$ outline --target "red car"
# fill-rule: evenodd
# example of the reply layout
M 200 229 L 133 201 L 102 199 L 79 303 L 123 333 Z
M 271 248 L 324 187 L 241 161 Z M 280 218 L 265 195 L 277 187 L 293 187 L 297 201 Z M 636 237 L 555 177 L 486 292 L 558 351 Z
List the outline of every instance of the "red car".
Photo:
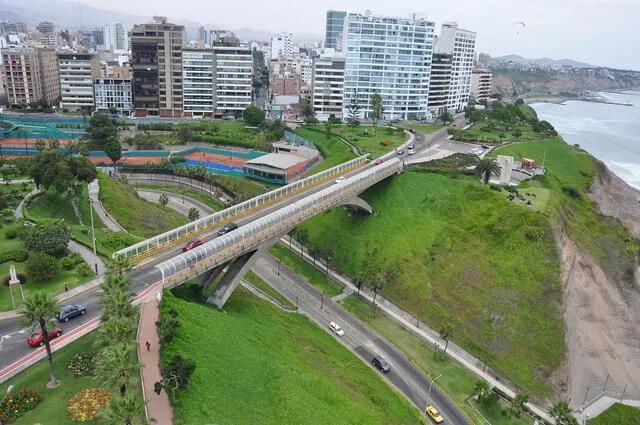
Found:
M 379 165 L 383 163 L 385 161 L 382 159 L 378 159 L 375 161 L 375 165 Z
M 44 345 L 44 341 L 41 330 L 38 330 L 31 335 L 27 340 L 28 344 L 33 347 L 41 346 Z M 49 330 L 48 337 L 50 341 L 55 338 L 60 336 L 62 333 L 62 329 L 58 328 L 54 328 L 56 329 Z
M 185 252 L 189 251 L 194 248 L 203 244 L 202 240 L 196 239 L 188 242 L 182 249 L 183 252 Z

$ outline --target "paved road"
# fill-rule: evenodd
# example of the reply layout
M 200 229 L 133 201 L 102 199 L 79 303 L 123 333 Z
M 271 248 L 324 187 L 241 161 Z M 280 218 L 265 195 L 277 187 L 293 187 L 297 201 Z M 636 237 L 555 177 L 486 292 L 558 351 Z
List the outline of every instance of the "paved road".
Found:
M 285 266 L 280 265 L 280 275 L 277 274 L 278 267 L 277 260 L 267 254 L 255 264 L 253 270 L 266 280 L 293 303 L 297 303 L 300 313 L 306 315 L 322 328 L 327 329 L 330 322 L 335 321 L 345 330 L 344 337 L 335 337 L 368 364 L 375 355 L 382 355 L 391 365 L 391 370 L 386 374 L 379 373 L 390 382 L 414 404 L 423 413 L 428 401 L 428 391 L 432 381 L 403 354 L 383 338 L 345 310 L 340 305 L 325 297 L 315 288 Z M 438 409 L 448 424 L 471 424 L 467 417 L 459 410 L 451 400 L 434 385 L 431 390 L 429 403 Z

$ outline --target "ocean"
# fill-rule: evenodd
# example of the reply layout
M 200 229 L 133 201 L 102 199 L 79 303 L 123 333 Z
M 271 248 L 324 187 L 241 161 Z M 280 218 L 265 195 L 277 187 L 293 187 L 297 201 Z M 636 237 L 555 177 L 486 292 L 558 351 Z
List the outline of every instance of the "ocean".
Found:
M 615 102 L 633 104 L 628 106 L 590 102 L 574 101 L 568 101 L 563 104 L 541 103 L 532 104 L 540 119 L 549 121 L 569 144 L 577 144 L 595 157 L 604 162 L 608 168 L 633 187 L 640 190 L 640 92 L 629 92 L 624 94 L 600 93 L 606 99 Z

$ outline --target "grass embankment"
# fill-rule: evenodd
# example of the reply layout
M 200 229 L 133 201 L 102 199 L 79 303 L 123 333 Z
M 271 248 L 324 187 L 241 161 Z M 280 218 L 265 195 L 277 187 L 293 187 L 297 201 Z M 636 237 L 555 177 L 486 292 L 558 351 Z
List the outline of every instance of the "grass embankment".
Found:
M 356 156 L 350 147 L 333 134 L 328 140 L 325 133 L 319 128 L 299 128 L 295 131 L 298 135 L 314 143 L 324 158 L 322 162 L 312 168 L 310 174 L 314 174 L 348 161 L 354 159 Z
M 382 294 L 405 310 L 422 317 L 431 327 L 438 329 L 447 324 L 455 325 L 454 340 L 532 394 L 543 396 L 549 392 L 548 376 L 564 359 L 564 328 L 559 307 L 561 296 L 559 257 L 546 218 L 542 213 L 510 203 L 502 194 L 487 189 L 475 178 L 413 171 L 386 180 L 361 195 L 380 214 L 367 217 L 359 215 L 348 217 L 342 209 L 334 209 L 299 226 L 309 231 L 310 240 L 321 247 L 334 249 L 334 266 L 353 277 L 363 270 L 385 276 Z
M 279 244 L 275 244 L 268 252 L 281 261 L 285 265 L 292 269 L 307 281 L 313 285 L 326 296 L 331 297 L 341 294 L 344 288 L 311 265 L 307 263 L 298 256 Z M 298 253 L 300 252 L 296 249 Z
M 180 213 L 158 204 L 146 201 L 138 197 L 133 187 L 121 183 L 103 173 L 99 173 L 98 177 L 100 185 L 99 197 L 104 207 L 114 218 L 118 223 L 134 235 L 142 237 L 150 237 L 180 226 L 188 222 L 187 218 Z
M 245 280 L 252 285 L 279 302 L 284 306 L 288 307 L 294 311 L 297 307 L 281 294 L 270 285 L 253 271 L 248 271 L 245 276 Z
M 176 330 L 175 337 L 161 352 L 165 361 L 176 353 L 194 359 L 197 365 L 188 387 L 177 394 L 174 410 L 176 417 L 186 424 L 224 423 L 279 424 L 350 424 L 426 424 L 426 419 L 398 393 L 386 383 L 370 368 L 327 333 L 302 316 L 285 313 L 239 288 L 228 301 L 223 312 L 210 306 L 186 301 L 167 293 L 162 306 L 165 315 L 171 307 L 178 312 L 182 326 Z
M 409 137 L 402 129 L 386 126 L 377 126 L 374 130 L 374 126 L 358 126 L 354 127 L 342 126 L 334 129 L 335 133 L 343 137 L 351 143 L 357 146 L 362 154 L 371 153 L 370 158 L 376 158 L 396 149 L 407 141 Z
M 218 211 L 224 209 L 224 207 L 218 200 L 195 189 L 190 189 L 179 186 L 167 185 L 159 185 L 135 184 L 136 189 L 148 189 L 170 193 L 178 195 L 183 195 L 186 197 L 199 201 L 213 209 L 214 211 Z
M 619 403 L 616 403 L 593 420 L 589 421 L 589 425 L 636 425 L 640 424 L 640 409 Z
M 342 306 L 392 343 L 418 366 L 431 377 L 441 376 L 436 382 L 476 424 L 486 424 L 483 420 L 471 406 L 466 401 L 474 391 L 474 386 L 477 378 L 457 363 L 448 357 L 442 360 L 440 354 L 435 355 L 433 347 L 420 339 L 403 327 L 379 312 L 374 318 L 371 306 L 356 295 L 352 295 L 341 301 Z M 503 417 L 500 412 L 487 411 L 477 406 L 484 416 L 487 416 L 491 423 L 497 425 L 532 424 L 533 420 L 528 417 L 514 418 Z
M 425 134 L 429 134 L 437 131 L 443 128 L 444 126 L 445 125 L 427 124 L 412 124 L 408 125 L 405 125 L 402 127 L 411 128 L 417 131 Z

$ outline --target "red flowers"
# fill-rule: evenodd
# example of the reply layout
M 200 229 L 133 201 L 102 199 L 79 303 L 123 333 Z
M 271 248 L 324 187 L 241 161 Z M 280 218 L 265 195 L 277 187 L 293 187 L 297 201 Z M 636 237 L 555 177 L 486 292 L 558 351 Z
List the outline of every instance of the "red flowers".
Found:
M 42 398 L 42 394 L 34 388 L 25 387 L 20 389 L 16 392 L 14 391 L 8 394 L 4 401 L 0 406 L 0 423 L 4 424 L 8 424 L 13 422 L 28 411 L 34 408 Z
M 111 394 L 107 391 L 89 388 L 82 391 L 77 394 L 67 402 L 67 413 L 73 422 L 83 422 L 97 419 L 102 410 L 110 404 Z

